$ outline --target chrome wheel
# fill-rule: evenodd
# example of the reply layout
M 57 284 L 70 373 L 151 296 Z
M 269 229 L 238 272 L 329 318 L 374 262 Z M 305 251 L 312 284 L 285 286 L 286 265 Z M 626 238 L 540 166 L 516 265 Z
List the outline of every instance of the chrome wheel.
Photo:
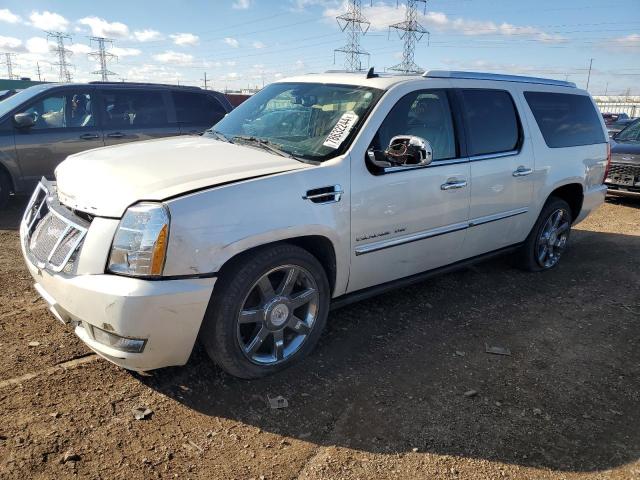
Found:
M 270 365 L 280 363 L 292 356 L 301 348 L 309 335 L 317 318 L 319 306 L 318 295 L 318 288 L 315 278 L 305 269 L 296 265 L 283 265 L 269 271 L 253 284 L 243 302 L 237 319 L 237 338 L 242 351 L 251 362 L 262 365 Z
M 536 260 L 541 267 L 547 269 L 556 265 L 566 247 L 569 235 L 570 227 L 570 214 L 564 209 L 555 209 L 547 219 L 541 230 L 536 243 Z

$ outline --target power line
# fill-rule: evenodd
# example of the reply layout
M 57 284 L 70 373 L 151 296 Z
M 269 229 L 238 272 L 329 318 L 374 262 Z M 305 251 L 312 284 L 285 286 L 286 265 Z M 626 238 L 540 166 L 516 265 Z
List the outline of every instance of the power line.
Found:
M 345 69 L 348 71 L 357 71 L 362 69 L 361 56 L 369 56 L 369 53 L 360 49 L 360 37 L 366 34 L 370 26 L 370 22 L 362 15 L 362 11 L 361 0 L 349 0 L 347 13 L 335 17 L 342 31 L 347 33 L 347 42 L 345 46 L 334 50 L 334 64 L 335 62 L 335 53 L 343 53 L 345 56 Z
M 0 55 L 4 55 L 5 59 L 3 63 L 6 65 L 7 71 L 7 77 L 9 80 L 18 79 L 18 75 L 14 75 L 13 70 L 14 66 L 13 59 L 17 55 L 14 53 L 10 53 L 6 52 L 1 54 Z
M 113 45 L 113 40 L 102 37 L 90 37 L 90 42 L 96 42 L 98 50 L 88 54 L 89 57 L 92 57 L 98 60 L 100 64 L 100 69 L 91 73 L 101 75 L 101 80 L 107 83 L 109 75 L 116 75 L 118 74 L 107 69 L 107 62 L 114 60 L 117 60 L 117 56 L 111 53 L 106 51 L 106 44 Z
M 65 48 L 64 41 L 67 40 L 71 40 L 71 36 L 62 32 L 52 31 L 47 33 L 47 38 L 54 38 L 56 42 L 56 47 L 52 50 L 57 54 L 58 62 L 51 64 L 59 67 L 59 80 L 62 82 L 71 82 L 72 77 L 70 71 L 73 65 L 69 63 L 67 58 L 73 54 L 69 49 Z
M 415 63 L 414 59 L 416 43 L 420 41 L 425 34 L 429 35 L 429 33 L 423 26 L 418 23 L 418 13 L 417 9 L 418 3 L 424 3 L 426 12 L 426 4 L 427 0 L 407 0 L 405 15 L 405 21 L 390 25 L 389 30 L 395 29 L 404 41 L 403 55 L 401 63 L 390 67 L 389 70 L 397 71 L 405 73 L 420 73 L 425 71 Z

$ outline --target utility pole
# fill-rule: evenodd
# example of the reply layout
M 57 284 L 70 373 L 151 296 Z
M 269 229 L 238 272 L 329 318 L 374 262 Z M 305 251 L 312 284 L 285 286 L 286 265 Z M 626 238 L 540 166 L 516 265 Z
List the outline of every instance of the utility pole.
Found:
M 37 62 L 37 70 L 38 80 L 41 81 L 42 81 L 41 75 L 41 71 L 39 66 L 39 62 Z
M 590 79 L 591 73 L 592 68 L 593 58 L 591 58 L 590 61 L 588 72 L 587 84 L 586 85 L 586 90 L 590 89 L 589 88 Z
M 65 48 L 64 43 L 65 40 L 71 40 L 71 36 L 61 32 L 52 31 L 47 33 L 47 38 L 53 38 L 56 42 L 56 46 L 53 50 L 57 55 L 58 59 L 57 63 L 52 64 L 59 67 L 59 82 L 71 82 L 72 77 L 70 71 L 73 65 L 68 62 L 68 58 L 73 54 L 69 49 Z
M 427 0 L 407 0 L 405 15 L 405 21 L 390 25 L 389 32 L 393 29 L 397 31 L 401 39 L 404 40 L 403 57 L 402 62 L 388 69 L 405 73 L 422 73 L 424 70 L 415 63 L 414 58 L 416 44 L 420 41 L 425 34 L 429 35 L 429 33 L 418 21 L 418 3 L 424 3 L 425 12 L 426 14 L 426 4 Z
M 3 63 L 6 65 L 7 71 L 7 77 L 9 80 L 18 79 L 17 75 L 14 75 L 13 70 L 14 66 L 13 59 L 16 55 L 15 53 L 10 53 L 6 52 L 8 53 L 3 53 L 0 55 L 4 55 L 5 59 Z
M 113 40 L 102 37 L 90 37 L 90 42 L 96 42 L 98 50 L 88 54 L 89 57 L 92 57 L 98 60 L 100 64 L 100 69 L 91 73 L 101 75 L 101 79 L 104 83 L 108 81 L 108 75 L 116 75 L 118 74 L 108 70 L 107 65 L 107 61 L 117 60 L 117 56 L 106 51 L 106 44 L 113 45 Z
M 207 74 L 208 73 L 204 72 L 204 78 L 200 80 L 202 80 L 204 84 L 204 89 L 207 90 L 208 90 L 208 83 Z
M 343 53 L 345 56 L 345 69 L 348 71 L 357 71 L 362 70 L 361 56 L 369 56 L 369 53 L 360 49 L 360 37 L 366 34 L 370 26 L 370 22 L 362 15 L 362 11 L 361 0 L 349 0 L 347 13 L 335 17 L 342 31 L 347 33 L 347 42 L 345 46 L 334 50 L 334 64 L 335 62 L 335 53 Z
M 604 95 L 607 96 L 608 92 L 608 88 L 609 82 L 606 82 L 605 91 Z

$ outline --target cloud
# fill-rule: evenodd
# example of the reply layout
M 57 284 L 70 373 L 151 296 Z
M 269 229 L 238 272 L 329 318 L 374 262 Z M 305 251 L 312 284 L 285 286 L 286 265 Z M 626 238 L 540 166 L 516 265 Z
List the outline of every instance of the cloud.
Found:
M 144 42 L 151 41 L 160 39 L 161 35 L 158 31 L 150 29 L 146 29 L 138 31 L 134 31 L 133 34 L 137 41 Z
M 177 83 L 181 82 L 183 78 L 183 74 L 170 67 L 161 65 L 144 64 L 130 69 L 123 76 L 126 80 L 131 81 L 155 82 L 168 83 Z
M 98 17 L 93 16 L 89 17 L 85 17 L 79 20 L 78 23 L 88 26 L 91 30 L 91 32 L 94 36 L 103 37 L 124 38 L 129 36 L 129 29 L 127 25 L 119 22 L 110 22 Z
M 232 8 L 237 9 L 244 10 L 249 9 L 251 2 L 251 0 L 237 0 L 232 4 Z
M 75 43 L 76 44 L 72 44 L 65 46 L 76 55 L 85 55 L 91 52 L 92 48 L 89 46 L 85 44 Z
M 257 49 L 261 49 L 266 47 L 267 46 L 263 43 L 259 41 L 254 41 L 252 44 L 253 48 Z
M 27 50 L 31 53 L 38 54 L 45 54 L 49 52 L 52 48 L 46 38 L 40 37 L 33 37 L 27 40 L 26 45 Z
M 199 42 L 199 37 L 190 33 L 179 33 L 170 35 L 170 37 L 176 45 L 181 46 L 196 46 Z
M 636 54 L 640 52 L 640 34 L 636 33 L 633 33 L 622 37 L 614 38 L 608 41 L 603 42 L 602 45 L 605 49 L 614 52 L 621 53 L 625 53 Z
M 224 43 L 234 48 L 238 48 L 239 46 L 239 41 L 234 38 L 230 37 L 226 37 L 225 39 L 224 37 Z
M 54 31 L 60 31 L 64 32 L 67 31 L 69 25 L 69 21 L 59 14 L 47 11 L 39 12 L 33 11 L 29 17 L 32 26 L 39 29 Z
M 141 50 L 134 48 L 117 47 L 113 47 L 108 51 L 119 57 L 136 56 L 140 55 L 142 53 Z
M 0 9 L 0 21 L 12 24 L 20 23 L 23 20 L 20 16 L 15 14 L 8 9 Z
M 238 63 L 235 61 L 227 61 L 224 63 L 228 66 L 234 66 Z
M 193 55 L 172 51 L 169 50 L 163 53 L 154 55 L 153 58 L 158 61 L 164 63 L 169 63 L 174 64 L 185 65 L 193 63 L 194 58 Z
M 21 40 L 13 37 L 0 36 L 0 50 L 6 51 L 10 53 L 20 53 L 25 51 L 25 47 L 23 45 Z

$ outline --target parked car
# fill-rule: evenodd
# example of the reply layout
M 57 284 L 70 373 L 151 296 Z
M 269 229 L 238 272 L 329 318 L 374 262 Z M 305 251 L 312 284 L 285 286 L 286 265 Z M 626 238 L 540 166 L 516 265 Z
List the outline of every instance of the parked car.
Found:
M 611 140 L 611 150 L 612 156 L 610 168 L 605 182 L 609 189 L 608 193 L 615 195 L 640 195 L 640 119 L 637 119 L 616 135 Z
M 34 191 L 21 224 L 21 246 L 36 288 L 59 320 L 72 326 L 79 337 L 102 357 L 131 370 L 147 370 L 186 363 L 198 337 L 214 361 L 232 375 L 251 379 L 276 372 L 309 354 L 321 335 L 329 309 L 499 254 L 514 253 L 520 266 L 533 272 L 556 267 L 568 245 L 570 229 L 604 201 L 606 189 L 603 182 L 609 156 L 605 126 L 589 94 L 570 83 L 536 78 L 462 72 L 430 72 L 422 76 L 380 76 L 370 73 L 306 75 L 272 83 L 240 105 L 203 136 L 157 140 L 72 155 L 56 168 L 56 182 L 43 180 Z
M 18 193 L 32 190 L 42 176 L 52 179 L 55 167 L 69 155 L 89 149 L 141 140 L 202 132 L 220 120 L 232 107 L 223 94 L 194 87 L 116 82 L 111 83 L 93 82 L 89 84 L 41 84 L 23 90 L 0 103 L 0 206 L 7 200 L 10 191 Z
M 616 134 L 624 129 L 628 125 L 636 119 L 626 118 L 628 119 L 623 119 L 606 125 L 607 130 L 610 138 Z
M 609 125 L 619 121 L 629 119 L 629 116 L 625 113 L 603 113 L 602 116 L 604 120 L 606 125 Z

